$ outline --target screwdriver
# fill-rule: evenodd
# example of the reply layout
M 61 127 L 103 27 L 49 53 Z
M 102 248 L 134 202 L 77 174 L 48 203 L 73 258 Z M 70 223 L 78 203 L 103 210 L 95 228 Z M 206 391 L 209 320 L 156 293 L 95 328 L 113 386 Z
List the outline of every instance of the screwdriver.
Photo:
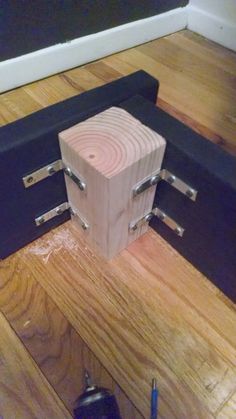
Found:
M 88 371 L 85 371 L 85 389 L 84 393 L 80 395 L 76 402 L 74 413 L 74 419 L 121 419 L 118 405 L 114 396 L 111 391 L 105 388 L 96 386 L 91 383 L 91 379 Z
M 156 380 L 157 379 L 153 378 L 152 383 L 151 400 L 151 414 L 150 419 L 157 419 L 158 409 L 158 392 Z

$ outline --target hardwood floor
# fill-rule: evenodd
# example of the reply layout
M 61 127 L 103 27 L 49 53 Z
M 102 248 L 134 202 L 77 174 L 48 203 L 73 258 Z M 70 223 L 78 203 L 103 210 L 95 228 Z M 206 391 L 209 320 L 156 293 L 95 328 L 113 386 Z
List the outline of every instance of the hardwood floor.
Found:
M 19 340 L 2 314 L 0 312 L 0 323 L 1 327 L 0 342 L 0 355 L 1 357 L 0 372 L 1 405 L 0 403 L 1 414 L 3 418 L 29 419 L 41 417 L 43 411 L 44 417 L 55 419 L 59 417 L 64 418 L 71 418 L 71 416 L 61 401 L 38 368 L 32 358 L 28 354 L 26 350 Z
M 0 322 L 2 329 L 0 340 L 0 413 L 5 419 L 53 417 L 50 408 L 58 418 L 69 418 L 75 399 L 82 389 L 82 366 L 91 369 L 95 382 L 115 390 L 124 419 L 149 418 L 150 385 L 153 375 L 157 378 L 160 395 L 160 418 L 209 418 L 232 419 L 236 418 L 236 307 L 214 286 L 152 230 L 130 246 L 111 262 L 105 262 L 84 245 L 81 235 L 68 222 L 0 263 Z M 0 125 L 8 123 L 49 105 L 142 68 L 160 80 L 158 105 L 236 156 L 236 54 L 188 31 L 183 31 L 166 37 L 20 88 L 0 96 Z M 29 384 L 34 385 L 33 396 L 30 395 Z M 25 388 L 14 384 L 20 380 Z M 21 415 L 15 415 L 18 408 Z
M 0 310 L 28 351 L 25 358 L 30 354 L 39 367 L 46 378 L 64 403 L 68 410 L 72 412 L 77 397 L 83 391 L 84 383 L 84 372 L 86 368 L 90 372 L 95 383 L 112 389 L 119 400 L 119 406 L 124 418 L 129 417 L 140 419 L 140 415 L 129 400 L 85 344 L 60 310 L 37 281 L 34 274 L 21 259 L 16 259 L 12 257 L 0 262 Z M 39 410 L 35 416 L 31 416 L 27 409 L 31 412 L 31 398 L 21 400 L 20 390 L 16 390 L 12 383 L 12 389 L 16 391 L 14 398 L 18 393 L 18 402 L 12 405 L 12 410 L 8 405 L 8 410 L 4 404 L 5 396 L 5 386 L 2 393 L 2 382 L 0 382 L 0 414 L 6 419 L 15 419 L 15 409 L 27 408 L 18 419 L 35 418 L 41 418 Z M 4 367 L 3 382 L 7 380 L 7 367 L 3 362 Z M 64 233 L 67 247 L 70 243 L 70 237 Z M 49 255 L 42 251 L 42 255 L 45 262 Z M 16 349 L 19 346 L 15 335 L 14 341 Z M 57 418 L 67 417 L 61 413 Z M 44 416 L 48 412 L 42 409 Z M 1 371 L 1 358 L 0 361 L 0 373 Z M 0 355 L 1 353 L 1 341 L 0 343 Z M 28 369 L 29 379 L 30 374 Z

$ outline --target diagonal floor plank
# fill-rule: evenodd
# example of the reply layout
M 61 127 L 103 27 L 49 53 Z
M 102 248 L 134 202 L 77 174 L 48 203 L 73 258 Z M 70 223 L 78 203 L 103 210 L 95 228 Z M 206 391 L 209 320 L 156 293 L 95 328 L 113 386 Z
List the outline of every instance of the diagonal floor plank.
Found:
M 2 314 L 0 312 L 0 326 L 1 330 L 0 339 L 0 415 L 6 419 L 28 419 L 39 418 L 62 419 L 71 418 L 71 416 L 53 389 L 49 384 L 12 329 Z
M 227 307 L 219 298 L 215 288 L 200 274 L 155 233 L 150 232 L 136 241 L 111 262 L 107 262 L 85 247 L 82 237 L 69 222 L 63 226 L 28 247 L 20 253 L 30 270 L 33 266 L 37 279 L 47 292 L 60 306 L 66 316 L 86 342 L 95 352 L 143 414 L 147 415 L 149 403 L 149 384 L 153 373 L 157 377 L 161 394 L 160 408 L 165 417 L 172 417 L 169 397 L 175 397 L 175 410 L 177 417 L 195 417 L 196 408 L 200 417 L 207 417 L 207 411 L 204 406 L 214 415 L 236 388 L 236 379 L 235 350 L 236 312 Z M 65 231 L 76 244 L 75 248 L 68 252 L 65 245 L 59 252 L 51 251 L 49 259 L 45 262 L 40 255 L 40 248 L 45 246 L 45 241 L 54 243 Z M 220 317 L 226 329 L 221 330 Z M 171 264 L 168 262 L 171 254 Z
M 98 385 L 106 386 L 114 391 L 118 399 L 121 412 L 124 418 L 129 416 L 135 419 L 141 419 L 140 415 L 119 387 L 84 343 L 78 334 L 52 300 L 36 280 L 33 272 L 31 272 L 20 258 L 13 256 L 0 263 L 0 309 L 43 373 L 64 403 L 67 408 L 72 412 L 76 398 L 84 389 L 84 370 L 88 368 L 94 381 Z

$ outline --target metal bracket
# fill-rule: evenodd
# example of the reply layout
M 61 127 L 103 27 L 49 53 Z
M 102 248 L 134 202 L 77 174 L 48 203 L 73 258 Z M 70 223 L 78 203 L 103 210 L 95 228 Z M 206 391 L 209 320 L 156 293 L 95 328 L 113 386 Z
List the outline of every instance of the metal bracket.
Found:
M 162 169 L 160 173 L 161 179 L 166 181 L 168 183 L 173 187 L 185 195 L 190 199 L 193 201 L 196 201 L 197 195 L 198 192 L 186 183 L 167 170 L 166 169 Z
M 197 193 L 197 191 L 183 181 L 167 170 L 166 169 L 162 169 L 161 171 L 153 175 L 146 179 L 141 183 L 140 183 L 133 188 L 133 197 L 135 197 L 150 187 L 156 185 L 159 181 L 164 180 L 176 189 L 185 195 L 190 199 L 193 201 L 196 201 Z
M 89 229 L 89 225 L 86 220 L 84 220 L 78 212 L 78 211 L 71 207 L 70 208 L 70 212 L 72 216 L 76 217 L 77 221 L 79 222 L 81 226 L 84 230 L 88 230 Z
M 83 229 L 86 230 L 89 228 L 89 224 L 81 217 L 75 209 L 71 207 L 71 205 L 67 202 L 65 202 L 43 214 L 35 219 L 36 226 L 40 226 L 51 219 L 62 214 L 67 210 L 69 210 L 71 215 L 76 217 L 78 220 Z
M 129 230 L 132 232 L 136 231 L 139 227 L 141 227 L 145 224 L 149 222 L 154 216 L 154 215 L 153 211 L 151 211 L 138 220 L 129 224 Z
M 64 166 L 62 160 L 57 160 L 45 166 L 34 172 L 33 172 L 26 176 L 22 178 L 25 188 L 26 188 L 30 187 L 42 180 L 48 177 L 53 175 L 57 172 L 63 169 Z
M 48 177 L 53 175 L 57 172 L 64 169 L 64 173 L 72 179 L 77 185 L 82 192 L 86 189 L 86 183 L 79 178 L 79 177 L 75 175 L 69 167 L 63 163 L 63 161 L 59 159 L 59 160 L 53 162 L 22 178 L 25 188 L 31 187 L 32 186 L 42 180 L 47 178 Z
M 70 208 L 70 206 L 68 202 L 65 202 L 56 207 L 43 214 L 35 219 L 35 222 L 37 226 L 39 226 L 43 224 L 53 218 L 60 215 Z
M 174 220 L 170 217 L 163 211 L 159 208 L 158 207 L 154 207 L 152 211 L 155 216 L 163 222 L 175 232 L 178 236 L 182 237 L 184 233 L 184 228 L 181 226 Z
M 69 167 L 64 167 L 64 173 L 69 177 L 70 177 L 71 180 L 76 183 L 80 190 L 83 191 L 86 189 L 86 183 L 80 179 L 80 178 L 75 175 Z
M 133 188 L 133 197 L 135 197 L 143 192 L 152 186 L 156 185 L 161 179 L 160 170 L 158 173 L 154 174 L 146 179 L 141 183 L 140 183 Z
M 156 216 L 169 227 L 179 236 L 182 237 L 184 233 L 184 228 L 182 227 L 174 220 L 170 217 L 158 207 L 154 207 L 151 212 L 148 213 L 144 216 L 135 222 L 130 223 L 129 228 L 130 231 L 136 231 L 138 228 L 147 223 L 150 222 L 153 217 Z

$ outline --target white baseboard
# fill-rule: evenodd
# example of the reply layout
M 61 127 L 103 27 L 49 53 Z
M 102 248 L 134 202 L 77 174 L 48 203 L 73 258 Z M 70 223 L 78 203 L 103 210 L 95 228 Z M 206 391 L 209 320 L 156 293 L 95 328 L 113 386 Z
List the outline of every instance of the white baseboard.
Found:
M 43 49 L 15 58 L 0 62 L 0 92 L 6 91 L 31 82 L 101 58 L 114 53 L 169 34 L 181 30 L 187 26 L 187 13 L 186 8 L 179 8 L 168 12 L 148 18 L 136 21 L 94 34 L 76 39 L 65 43 L 56 45 Z
M 235 51 L 236 51 L 236 24 L 222 18 L 206 11 L 191 5 L 187 7 L 188 17 L 188 29 L 199 34 L 224 46 Z
M 185 28 L 185 27 L 206 37 L 226 47 L 236 51 L 236 26 L 231 22 L 197 7 L 192 5 L 186 7 L 175 9 L 171 11 L 158 15 L 126 24 L 94 34 L 83 37 L 61 44 L 56 45 L 5 61 L 0 62 L 0 93 L 66 70 L 101 58 L 106 56 L 164 36 L 175 32 Z

